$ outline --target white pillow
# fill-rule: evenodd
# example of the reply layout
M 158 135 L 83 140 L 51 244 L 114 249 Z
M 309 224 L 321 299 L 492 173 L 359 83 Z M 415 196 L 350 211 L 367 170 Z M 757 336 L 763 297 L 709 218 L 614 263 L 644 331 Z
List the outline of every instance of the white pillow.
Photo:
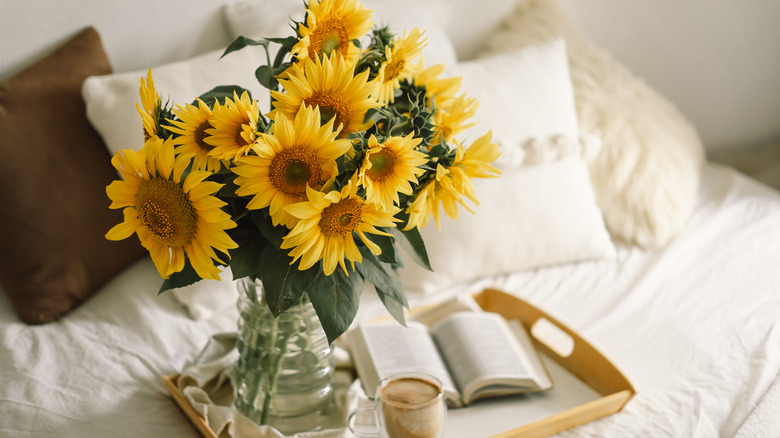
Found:
M 375 25 L 388 25 L 393 33 L 399 36 L 415 27 L 425 31 L 427 44 L 423 51 L 426 66 L 443 63 L 449 65 L 455 63 L 457 58 L 454 48 L 444 29 L 449 19 L 449 3 L 445 0 L 362 0 L 365 7 L 375 11 L 373 19 Z M 250 38 L 291 36 L 293 31 L 288 27 L 285 32 L 273 34 L 268 31 L 269 24 L 281 19 L 293 18 L 297 21 L 303 21 L 303 2 L 299 0 L 245 0 L 227 4 L 223 10 L 223 16 L 230 32 L 234 38 L 245 36 Z
M 699 185 L 699 175 L 704 159 L 704 149 L 694 126 L 673 104 L 583 35 L 570 19 L 558 0 L 520 0 L 515 13 L 507 17 L 502 26 L 487 40 L 485 50 L 493 54 L 511 51 L 557 37 L 564 37 L 567 44 L 579 121 L 581 131 L 598 136 L 603 142 L 601 153 L 590 164 L 592 183 L 607 226 L 615 239 L 647 248 L 662 247 L 674 238 L 686 223 L 694 207 Z
M 151 66 L 155 87 L 164 102 L 168 100 L 182 106 L 187 103 L 192 103 L 196 97 L 219 85 L 238 85 L 249 90 L 254 98 L 259 100 L 261 111 L 269 111 L 269 92 L 260 85 L 255 77 L 255 69 L 266 60 L 263 47 L 248 47 L 242 50 L 232 53 L 220 59 L 224 49 L 220 49 L 186 60 L 158 66 Z M 143 145 L 143 133 L 141 120 L 135 105 L 140 104 L 139 89 L 141 78 L 146 78 L 147 71 L 139 71 L 87 77 L 82 88 L 82 94 L 86 104 L 86 111 L 88 119 L 103 139 L 111 155 L 122 149 L 140 149 Z
M 499 144 L 502 154 L 498 164 L 507 165 L 521 165 L 523 160 L 522 146 L 529 138 L 545 138 L 551 135 L 561 135 L 574 139 L 578 138 L 579 132 L 572 85 L 569 72 L 565 44 L 561 38 L 523 49 L 473 61 L 458 64 L 446 70 L 448 76 L 462 76 L 461 91 L 479 102 L 475 118 L 476 124 L 457 136 L 470 142 L 492 129 L 494 141 Z
M 594 156 L 598 144 L 580 143 L 565 46 L 559 39 L 505 55 L 463 63 L 450 71 L 463 75 L 463 91 L 479 100 L 478 118 L 481 122 L 468 137 L 467 144 L 487 128 L 492 128 L 503 154 L 498 165 L 504 173 L 497 178 L 472 180 L 479 203 L 473 215 L 462 208 L 456 221 L 443 217 L 441 232 L 432 220 L 421 231 L 434 272 L 430 272 L 410 262 L 399 272 L 404 286 L 409 290 L 429 292 L 482 277 L 544 266 L 614 256 L 614 248 L 595 200 L 584 156 Z

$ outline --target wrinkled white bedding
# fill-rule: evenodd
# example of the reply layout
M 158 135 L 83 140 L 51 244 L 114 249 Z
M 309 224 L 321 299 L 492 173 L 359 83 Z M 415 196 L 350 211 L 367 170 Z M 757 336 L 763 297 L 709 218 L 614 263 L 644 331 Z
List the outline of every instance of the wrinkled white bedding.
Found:
M 615 259 L 558 266 L 487 279 L 438 294 L 410 297 L 412 303 L 430 302 L 455 292 L 476 291 L 488 286 L 506 290 L 532 302 L 578 332 L 615 363 L 632 382 L 638 392 L 622 412 L 561 434 L 586 437 L 667 436 L 703 437 L 720 436 L 778 436 L 780 404 L 780 194 L 726 168 L 708 164 L 704 172 L 699 204 L 685 231 L 664 250 L 646 252 L 620 246 Z M 234 330 L 235 307 L 229 304 L 209 318 L 195 321 L 171 294 L 156 296 L 160 281 L 150 260 L 144 259 L 121 274 L 90 300 L 61 321 L 43 326 L 28 326 L 18 321 L 5 297 L 0 299 L 0 437 L 80 436 L 85 437 L 192 437 L 198 435 L 169 397 L 158 376 L 175 372 L 183 359 L 193 358 L 213 333 Z M 365 318 L 384 313 L 374 296 L 366 294 L 357 318 Z M 479 424 L 473 424 L 475 437 L 481 437 Z

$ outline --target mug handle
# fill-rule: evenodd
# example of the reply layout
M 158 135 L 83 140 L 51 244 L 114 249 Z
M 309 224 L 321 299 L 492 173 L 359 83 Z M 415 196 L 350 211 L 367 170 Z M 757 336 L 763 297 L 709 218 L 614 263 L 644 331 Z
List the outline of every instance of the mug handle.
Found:
M 380 433 L 380 427 L 375 406 L 362 406 L 351 411 L 348 416 L 347 425 L 350 431 L 356 438 L 371 438 L 378 437 Z M 367 411 L 372 412 L 373 422 L 366 425 L 356 425 L 355 422 L 356 417 Z

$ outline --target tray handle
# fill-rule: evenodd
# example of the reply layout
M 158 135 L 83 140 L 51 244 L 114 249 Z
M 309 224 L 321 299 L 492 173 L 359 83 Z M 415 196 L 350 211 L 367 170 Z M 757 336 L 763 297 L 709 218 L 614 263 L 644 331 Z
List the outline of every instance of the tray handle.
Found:
M 546 313 L 517 297 L 496 289 L 486 289 L 474 296 L 478 304 L 486 311 L 496 312 L 508 319 L 518 319 L 531 332 L 533 341 L 539 349 L 573 374 L 604 396 L 622 391 L 629 391 L 631 395 L 635 394 L 635 390 L 627 378 L 600 352 L 576 333 Z

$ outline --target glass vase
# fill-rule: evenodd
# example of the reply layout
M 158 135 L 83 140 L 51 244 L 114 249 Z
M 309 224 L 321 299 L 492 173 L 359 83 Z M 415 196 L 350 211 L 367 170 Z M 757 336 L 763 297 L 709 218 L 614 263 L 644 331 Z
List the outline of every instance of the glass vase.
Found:
M 243 278 L 238 281 L 238 348 L 236 409 L 259 425 L 270 425 L 285 434 L 321 429 L 327 422 L 334 408 L 334 367 L 332 363 L 332 350 L 311 303 L 305 293 L 299 302 L 277 317 L 273 316 L 264 298 L 262 282 Z

